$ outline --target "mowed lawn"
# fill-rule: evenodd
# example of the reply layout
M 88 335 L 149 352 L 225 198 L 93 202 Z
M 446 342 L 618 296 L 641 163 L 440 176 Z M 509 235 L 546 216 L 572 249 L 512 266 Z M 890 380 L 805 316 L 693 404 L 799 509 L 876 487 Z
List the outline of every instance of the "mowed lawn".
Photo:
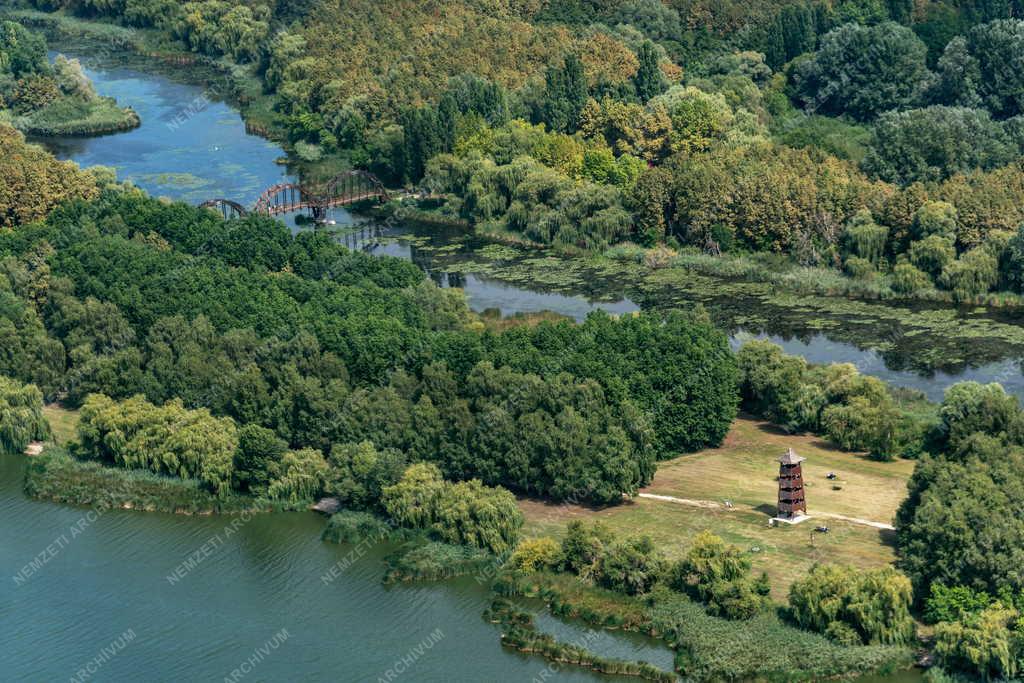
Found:
M 43 406 L 43 414 L 49 423 L 56 443 L 64 445 L 77 439 L 76 430 L 80 413 L 76 410 L 68 410 L 55 403 Z
M 654 482 L 645 492 L 692 500 L 731 501 L 735 507 L 702 507 L 642 498 L 600 510 L 579 506 L 520 500 L 526 519 L 525 535 L 561 537 L 570 519 L 600 519 L 620 535 L 647 534 L 670 560 L 684 555 L 694 535 L 708 529 L 749 553 L 755 572 L 766 571 L 772 582 L 774 599 L 785 601 L 791 581 L 804 575 L 814 562 L 844 563 L 860 567 L 882 566 L 894 561 L 894 532 L 828 518 L 813 519 L 796 526 L 768 527 L 776 499 L 777 457 L 789 446 L 808 459 L 804 465 L 809 513 L 825 512 L 889 523 L 905 493 L 905 483 L 913 469 L 914 462 L 877 463 L 859 455 L 837 451 L 815 437 L 784 435 L 761 421 L 742 417 L 735 422 L 723 446 L 660 463 Z M 830 470 L 839 474 L 841 490 L 832 490 L 833 482 L 825 478 Z M 830 527 L 827 535 L 813 531 L 819 523 Z
M 838 514 L 891 524 L 898 506 L 906 496 L 906 483 L 914 469 L 914 461 L 877 462 L 864 455 L 840 451 L 818 437 L 807 435 L 787 435 L 768 423 L 751 418 L 741 417 L 735 421 L 721 448 L 707 450 L 659 463 L 655 480 L 643 492 L 692 499 L 710 500 L 763 509 L 766 513 L 774 510 L 777 497 L 778 459 L 789 447 L 807 460 L 802 463 L 808 512 L 813 516 L 815 511 Z M 838 475 L 836 480 L 826 479 L 830 472 Z

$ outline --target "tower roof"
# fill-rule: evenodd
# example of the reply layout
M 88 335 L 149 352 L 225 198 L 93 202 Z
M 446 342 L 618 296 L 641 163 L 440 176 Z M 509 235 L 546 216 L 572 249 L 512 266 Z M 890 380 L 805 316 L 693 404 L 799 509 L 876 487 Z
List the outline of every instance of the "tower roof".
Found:
M 789 465 L 797 464 L 805 460 L 805 458 L 797 455 L 792 448 L 788 448 L 786 453 L 779 457 L 778 461 L 782 464 Z

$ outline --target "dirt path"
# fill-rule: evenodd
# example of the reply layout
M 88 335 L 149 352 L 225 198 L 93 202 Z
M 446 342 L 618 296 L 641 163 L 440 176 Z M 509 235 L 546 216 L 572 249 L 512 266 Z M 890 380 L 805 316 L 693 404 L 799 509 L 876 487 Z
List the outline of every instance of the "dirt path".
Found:
M 753 511 L 752 507 L 743 505 L 730 507 L 715 501 L 688 499 L 665 495 L 645 493 L 638 493 L 637 497 L 706 509 L 736 510 Z M 816 517 L 840 520 L 855 524 L 867 526 L 883 530 L 895 531 L 895 527 L 885 523 L 831 513 L 815 512 L 810 516 Z

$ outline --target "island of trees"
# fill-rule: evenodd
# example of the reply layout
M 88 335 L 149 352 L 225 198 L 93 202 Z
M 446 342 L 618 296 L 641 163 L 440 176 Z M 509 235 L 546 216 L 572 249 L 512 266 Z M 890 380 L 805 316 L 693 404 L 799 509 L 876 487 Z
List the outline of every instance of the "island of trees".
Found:
M 120 108 L 112 98 L 98 96 L 78 60 L 57 55 L 52 65 L 48 60 L 46 42 L 43 36 L 11 21 L 0 21 L 0 120 L 27 134 L 47 136 L 87 136 L 128 130 L 141 124 L 138 115 L 130 108 Z

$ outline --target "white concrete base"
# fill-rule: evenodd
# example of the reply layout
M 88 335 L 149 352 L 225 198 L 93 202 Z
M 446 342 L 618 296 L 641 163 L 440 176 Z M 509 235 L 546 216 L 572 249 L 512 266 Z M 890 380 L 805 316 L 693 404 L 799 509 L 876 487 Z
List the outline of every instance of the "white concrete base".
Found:
M 772 525 L 781 524 L 795 525 L 810 519 L 812 518 L 807 515 L 798 515 L 791 518 L 774 517 L 771 520 Z

